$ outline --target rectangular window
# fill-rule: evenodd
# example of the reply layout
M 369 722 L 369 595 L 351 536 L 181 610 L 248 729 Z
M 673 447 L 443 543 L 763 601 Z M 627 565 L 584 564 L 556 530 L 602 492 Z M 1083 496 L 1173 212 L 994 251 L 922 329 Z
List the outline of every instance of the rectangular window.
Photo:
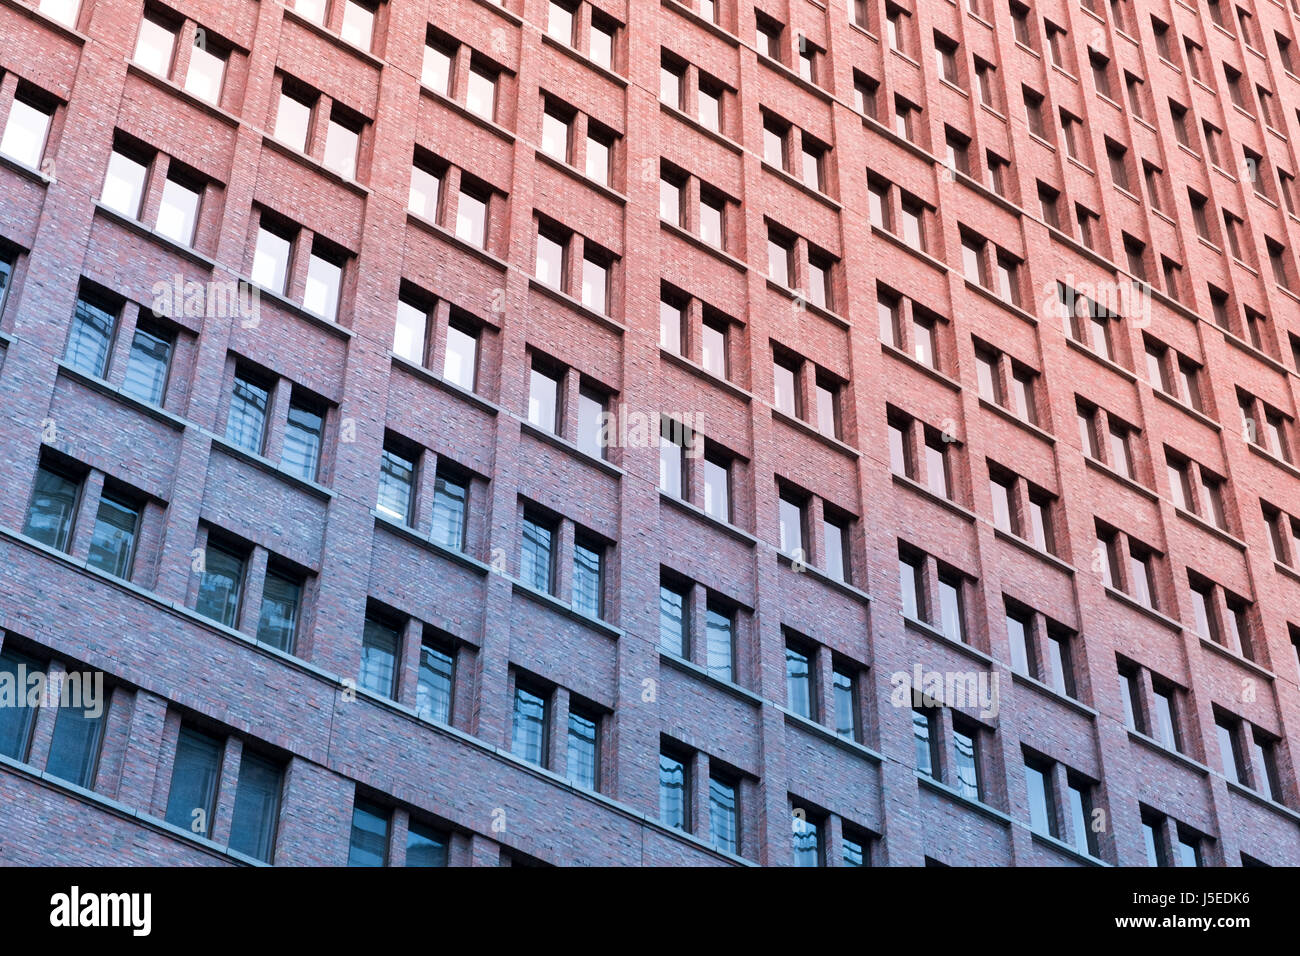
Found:
M 512 730 L 512 753 L 521 759 L 534 764 L 543 765 L 545 758 L 549 703 L 545 697 L 521 685 L 515 687 Z
M 245 557 L 209 540 L 206 547 L 204 562 L 195 609 L 197 613 L 230 628 L 237 628 L 246 566 Z
M 51 112 L 16 97 L 12 102 L 3 136 L 0 140 L 0 153 L 27 167 L 35 169 L 40 167 L 53 117 Z
M 1056 824 L 1054 791 L 1050 767 L 1042 767 L 1026 760 L 1025 767 L 1025 774 L 1030 816 L 1031 829 L 1039 833 L 1056 837 L 1058 829 Z
M 138 399 L 157 406 L 162 404 L 166 388 L 170 362 L 174 346 L 174 338 L 161 329 L 145 323 L 137 326 L 133 336 L 126 372 L 122 387 L 124 392 Z
M 469 484 L 441 470 L 436 474 L 431 515 L 431 541 L 451 550 L 460 551 L 464 550 Z
M 915 748 L 916 771 L 936 779 L 938 775 L 938 763 L 936 751 L 937 742 L 934 724 L 935 712 L 929 709 L 914 708 L 912 714 L 913 737 Z
M 450 724 L 451 720 L 455 665 L 454 655 L 449 648 L 424 642 L 421 646 L 416 696 L 416 713 L 424 719 L 443 724 Z
M 100 700 L 96 708 L 71 706 L 65 702 L 58 707 L 45 772 L 86 789 L 93 789 L 100 752 L 105 718 L 105 701 Z M 0 661 L 0 673 L 4 672 L 4 665 Z
M 445 831 L 414 820 L 409 822 L 405 866 L 410 867 L 444 867 L 448 865 L 448 848 L 451 836 Z
M 562 289 L 564 282 L 564 272 L 565 250 L 561 242 L 539 231 L 537 245 L 535 276 L 541 282 L 557 290 Z
M 660 822 L 665 826 L 689 831 L 689 820 L 688 803 L 690 790 L 689 783 L 689 768 L 685 762 L 672 754 L 661 752 L 659 760 L 659 796 Z
M 315 481 L 318 473 L 324 425 L 324 416 L 312 406 L 295 400 L 290 403 L 284 437 L 281 467 L 290 473 L 309 481 Z
M 710 675 L 732 683 L 735 679 L 734 662 L 734 614 L 710 607 L 706 610 L 706 639 L 707 669 Z
M 42 463 L 38 469 L 24 528 L 23 533 L 55 550 L 66 551 L 71 541 L 72 529 L 80 495 L 80 481 Z
M 804 807 L 794 807 L 792 815 L 792 829 L 794 865 L 798 867 L 818 867 L 823 865 L 824 855 L 820 821 L 814 818 Z
M 497 77 L 477 64 L 472 64 L 468 76 L 466 91 L 466 107 L 472 113 L 490 122 L 495 119 L 495 110 Z
M 182 725 L 178 738 L 165 817 L 168 823 L 196 836 L 205 837 L 210 835 L 222 759 L 223 744 L 215 737 Z
M 360 132 L 348 124 L 332 117 L 327 124 L 326 139 L 322 160 L 324 166 L 345 179 L 353 179 L 356 172 L 358 151 L 360 143 Z
M 147 166 L 115 149 L 111 154 L 99 202 L 130 219 L 138 219 L 148 172 Z
M 551 593 L 553 585 L 553 547 L 554 531 L 552 527 L 537 517 L 524 516 L 520 564 L 520 575 L 525 584 L 539 591 Z
M 100 501 L 86 564 L 126 581 L 130 579 L 139 529 L 141 510 L 138 505 L 121 496 L 110 493 L 106 490 Z
M 230 844 L 231 849 L 267 863 L 272 862 L 282 784 L 282 769 L 277 763 L 244 748 L 242 752 L 231 825 Z
M 442 176 L 440 172 L 416 163 L 412 168 L 408 196 L 408 209 L 416 215 L 430 222 L 437 222 L 442 183 Z
M 361 663 L 358 686 L 374 694 L 391 699 L 395 697 L 398 654 L 400 643 L 400 635 L 395 627 L 367 616 L 364 624 Z
M 455 236 L 478 248 L 485 248 L 488 234 L 488 221 L 489 199 L 485 194 L 476 190 L 468 190 L 462 187 L 458 197 L 455 228 Z
M 348 867 L 382 867 L 387 864 L 390 820 L 390 814 L 386 809 L 357 797 L 355 801 L 350 835 Z
M 454 318 L 449 326 L 446 340 L 443 373 L 444 380 L 468 391 L 474 391 L 476 385 L 478 338 L 476 331 L 468 324 Z
M 255 382 L 243 374 L 236 374 L 234 382 L 225 435 L 226 441 L 239 448 L 255 455 L 260 455 L 263 450 L 269 401 L 269 389 Z
M 572 590 L 572 604 L 575 610 L 589 617 L 600 619 L 603 614 L 603 549 L 594 542 L 579 538 L 575 541 Z
M 416 465 L 414 458 L 395 450 L 387 442 L 382 454 L 376 509 L 388 516 L 403 523 L 411 523 Z
M 1005 619 L 1007 629 L 1010 655 L 1013 671 L 1037 678 L 1037 667 L 1032 645 L 1030 622 L 1022 614 L 1008 612 Z
M 728 335 L 726 324 L 716 319 L 705 318 L 701 328 L 701 364 L 706 371 L 719 378 L 726 379 L 728 375 L 727 346 Z
M 580 708 L 571 708 L 569 715 L 567 761 L 567 776 L 580 786 L 590 790 L 598 790 L 599 764 L 599 718 L 593 713 L 589 713 Z
M 729 466 L 719 459 L 706 457 L 703 463 L 704 481 L 704 511 L 709 515 L 721 521 L 730 522 L 731 518 L 729 487 Z
M 63 361 L 78 371 L 97 378 L 103 378 L 106 374 L 108 360 L 117 319 L 117 309 L 102 298 L 80 295 L 77 300 L 71 329 Z
M 903 615 L 913 620 L 920 620 L 924 593 L 923 584 L 923 565 L 919 558 L 900 555 L 900 580 Z
M 290 239 L 269 230 L 263 226 L 259 226 L 251 274 L 252 282 L 276 294 L 284 295 L 289 269 L 291 249 Z
M 738 834 L 738 796 L 735 784 L 711 775 L 709 785 L 710 831 L 713 845 L 722 851 L 734 854 L 738 852 L 739 843 Z
M 343 274 L 342 264 L 314 251 L 310 256 L 302 305 L 307 311 L 330 322 L 336 321 Z
M 805 651 L 794 645 L 787 643 L 785 653 L 786 669 L 787 705 L 791 711 L 810 720 L 814 720 L 814 682 L 811 668 L 812 664 L 810 657 Z
M 689 656 L 689 598 L 685 591 L 665 583 L 661 583 L 659 604 L 660 618 L 659 635 L 660 649 L 684 658 Z
M 953 737 L 953 769 L 955 774 L 954 785 L 959 794 L 973 800 L 981 800 L 981 780 L 978 763 L 978 742 L 977 733 L 974 728 L 960 725 L 954 720 Z
M 850 576 L 851 561 L 848 549 L 848 531 L 844 524 L 829 518 L 823 517 L 823 538 L 825 553 L 824 570 L 831 579 L 850 584 Z
M 268 567 L 265 579 L 257 636 L 259 641 L 287 653 L 293 654 L 302 596 L 302 584 L 301 580 L 273 567 Z
M 27 760 L 29 744 L 36 708 L 7 706 L 0 708 L 0 754 L 22 762 Z M 23 655 L 10 651 L 0 652 L 0 678 L 13 687 L 24 686 L 23 682 L 32 674 L 44 671 L 40 664 Z

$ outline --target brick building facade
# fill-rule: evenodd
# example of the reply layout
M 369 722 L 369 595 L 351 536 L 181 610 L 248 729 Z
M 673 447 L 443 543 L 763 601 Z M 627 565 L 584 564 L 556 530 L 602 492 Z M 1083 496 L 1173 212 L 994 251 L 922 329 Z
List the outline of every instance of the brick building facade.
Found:
M 0 0 L 0 863 L 553 864 L 1091 865 L 1300 863 L 1300 791 L 1293 754 L 1300 712 L 1300 307 L 1295 0 L 834 0 L 501 0 L 233 0 Z M 106 708 L 29 707 L 4 689 L 28 674 L 104 674 Z

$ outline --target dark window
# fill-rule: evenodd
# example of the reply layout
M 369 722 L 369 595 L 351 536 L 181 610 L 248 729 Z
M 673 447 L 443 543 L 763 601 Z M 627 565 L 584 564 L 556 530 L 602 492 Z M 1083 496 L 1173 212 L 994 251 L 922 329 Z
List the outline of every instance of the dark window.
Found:
M 395 628 L 383 622 L 367 617 L 364 625 L 360 672 L 358 680 L 359 687 L 377 695 L 390 698 L 394 698 L 400 636 Z
M 83 788 L 92 789 L 100 752 L 105 716 L 106 699 L 97 699 L 94 707 L 86 706 L 87 702 L 83 696 L 82 706 L 76 707 L 61 703 L 58 709 L 55 726 L 45 770 L 48 774 L 67 780 Z M 83 695 L 86 689 L 86 683 L 82 685 Z M 66 682 L 63 693 L 68 694 Z M 5 668 L 0 662 L 0 672 Z
M 857 725 L 857 689 L 855 677 L 852 673 L 837 667 L 833 672 L 833 690 L 835 729 L 838 736 L 851 740 L 856 740 L 858 736 Z
M 348 867 L 381 867 L 387 864 L 390 818 L 388 810 L 358 797 L 354 805 L 349 850 Z
M 465 531 L 467 515 L 468 483 L 441 470 L 436 474 L 432 511 L 432 528 L 431 537 L 434 542 L 455 551 L 463 551 L 465 543 Z
M 117 310 L 101 300 L 82 295 L 77 301 L 65 355 L 65 362 L 76 370 L 95 377 L 103 377 L 106 372 L 111 344 L 117 319 Z
M 935 729 L 935 712 L 931 709 L 913 708 L 912 719 L 916 766 L 918 772 L 934 778 L 938 777 L 937 743 Z
M 660 649 L 681 657 L 689 657 L 688 639 L 689 635 L 689 598 L 685 591 L 667 583 L 660 583 Z
M 734 614 L 710 606 L 706 613 L 706 626 L 707 668 L 711 675 L 727 681 L 734 681 Z
M 787 643 L 785 655 L 786 664 L 787 704 L 791 711 L 805 718 L 814 719 L 814 685 L 809 654 L 800 647 Z
M 794 865 L 800 867 L 822 867 L 824 858 L 820 820 L 816 819 L 804 808 L 796 806 L 792 813 L 792 830 Z
M 302 580 L 273 567 L 268 567 L 265 579 L 257 636 L 258 640 L 287 653 L 293 653 L 302 595 Z
M 512 754 L 531 763 L 542 765 L 545 759 L 549 703 L 546 698 L 521 685 L 515 687 L 512 733 Z
M 954 787 L 960 794 L 970 799 L 977 800 L 981 799 L 981 775 L 979 769 L 979 750 L 978 731 L 972 726 L 968 726 L 954 721 L 953 735 L 953 769 L 955 774 Z
M 244 557 L 225 547 L 209 541 L 205 549 L 204 567 L 195 608 L 196 612 L 228 627 L 237 627 L 246 561 Z
M 412 504 L 416 466 L 414 458 L 400 452 L 386 443 L 382 456 L 378 493 L 377 510 L 404 523 L 409 523 L 412 516 Z
M 217 738 L 189 727 L 182 726 L 178 739 L 165 818 L 167 822 L 188 832 L 205 837 L 210 833 L 218 783 L 223 745 Z
M 80 492 L 80 482 L 46 465 L 41 465 L 38 469 L 24 528 L 24 534 L 56 550 L 65 551 L 69 545 Z
M 280 765 L 260 755 L 243 750 L 231 825 L 230 847 L 234 850 L 268 863 L 272 860 L 279 810 L 282 780 L 282 770 Z
M 713 845 L 719 849 L 733 854 L 738 852 L 739 845 L 738 832 L 738 798 L 736 784 L 712 775 L 709 782 L 710 828 Z
M 141 324 L 135 329 L 125 377 L 122 388 L 125 393 L 155 405 L 162 405 L 167 382 L 169 366 L 174 345 L 173 337 L 158 329 Z
M 450 723 L 454 683 L 455 657 L 450 648 L 424 643 L 421 647 L 420 661 L 416 692 L 417 696 L 416 713 L 426 719 L 445 724 Z
M 572 603 L 575 610 L 592 618 L 601 618 L 603 611 L 603 548 L 591 541 L 579 538 L 575 540 L 572 591 Z
M 1056 823 L 1054 789 L 1051 776 L 1052 771 L 1050 766 L 1026 760 L 1025 772 L 1031 828 L 1037 832 L 1055 837 L 1058 829 Z
M 408 828 L 405 866 L 410 867 L 444 867 L 448 865 L 448 849 L 450 838 L 448 832 L 417 821 L 411 821 Z

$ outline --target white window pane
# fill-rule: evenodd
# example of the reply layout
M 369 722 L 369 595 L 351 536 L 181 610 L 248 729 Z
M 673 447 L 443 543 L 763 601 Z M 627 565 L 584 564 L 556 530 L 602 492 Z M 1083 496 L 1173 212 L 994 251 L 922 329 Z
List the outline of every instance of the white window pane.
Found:
M 161 202 L 155 227 L 157 232 L 175 241 L 187 246 L 192 245 L 200 199 L 198 192 L 169 179 L 164 186 Z
M 396 318 L 393 347 L 394 353 L 414 363 L 423 364 L 427 317 L 424 310 L 404 301 L 399 301 Z
M 569 126 L 566 121 L 546 111 L 543 115 L 542 138 L 541 146 L 544 153 L 562 161 L 567 161 L 568 155 L 568 146 Z
M 606 312 L 608 308 L 607 290 L 608 280 L 608 270 L 606 266 L 584 259 L 582 282 L 582 300 L 583 304 L 602 313 Z
M 557 381 L 537 369 L 532 369 L 530 379 L 530 389 L 528 409 L 528 420 L 532 424 L 552 432 L 556 431 L 556 416 L 558 385 Z
M 495 96 L 495 78 L 475 68 L 471 68 L 469 75 L 467 90 L 466 106 L 473 113 L 485 119 L 494 120 Z
M 348 1 L 345 5 L 340 35 L 347 42 L 368 51 L 371 45 L 374 23 L 374 12 L 358 3 Z
M 413 167 L 408 200 L 408 208 L 416 214 L 430 221 L 436 221 L 439 194 L 441 186 L 441 177 L 419 167 Z
M 293 5 L 294 10 L 304 17 L 318 24 L 323 24 L 326 10 L 326 0 L 294 0 Z
M 43 153 L 51 119 L 50 115 L 20 100 L 13 100 L 3 137 L 0 141 L 0 152 L 20 163 L 32 168 L 39 167 Z
M 184 86 L 185 90 L 212 104 L 219 104 L 225 69 L 225 60 L 208 50 L 202 48 L 196 44 L 192 52 Z
M 142 19 L 133 58 L 138 65 L 158 75 L 166 77 L 170 71 L 175 40 L 175 34 L 168 28 L 152 20 L 146 18 Z
M 69 27 L 75 27 L 80 5 L 79 0 L 40 0 L 39 11 Z
M 258 237 L 251 277 L 256 284 L 280 294 L 284 292 L 290 252 L 290 241 L 263 229 L 259 229 Z
M 605 143 L 589 137 L 587 141 L 586 162 L 586 175 L 602 185 L 609 185 L 609 147 Z
M 425 46 L 421 80 L 424 86 L 444 95 L 448 95 L 451 63 L 451 58 L 445 51 L 429 46 Z
M 557 289 L 562 288 L 563 251 L 560 244 L 546 236 L 539 234 L 538 239 L 536 267 L 536 278 L 544 283 Z
M 444 379 L 467 390 L 473 390 L 475 386 L 477 339 L 472 335 L 452 325 L 448 333 L 443 373 Z
M 460 195 L 457 210 L 455 233 L 460 238 L 480 248 L 486 243 L 487 204 L 484 200 L 462 191 Z
M 114 210 L 132 218 L 138 218 L 146 174 L 146 166 L 114 151 L 111 155 L 100 200 L 103 204 Z
M 305 152 L 311 110 L 309 106 L 281 92 L 278 106 L 274 134 L 275 138 L 301 152 Z
M 549 6 L 547 33 L 553 38 L 567 45 L 573 44 L 573 11 L 552 1 Z
M 323 161 L 325 166 L 345 178 L 352 179 L 355 175 L 359 137 L 359 133 L 331 120 L 328 127 Z
M 313 254 L 310 260 L 303 304 L 307 310 L 330 321 L 336 320 L 342 273 L 341 267 Z
M 590 58 L 598 64 L 608 69 L 612 68 L 612 49 L 613 39 L 612 35 L 593 25 L 590 36 L 590 48 L 589 52 Z

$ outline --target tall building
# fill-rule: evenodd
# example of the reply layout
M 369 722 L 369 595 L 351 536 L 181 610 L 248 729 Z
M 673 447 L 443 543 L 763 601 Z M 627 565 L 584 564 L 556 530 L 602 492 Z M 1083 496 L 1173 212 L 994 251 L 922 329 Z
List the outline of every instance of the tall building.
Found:
M 292 0 L 0 0 L 0 863 L 807 865 L 1300 864 L 1300 788 L 1294 754 L 1300 716 L 1300 315 L 1297 0 L 833 0 Z

